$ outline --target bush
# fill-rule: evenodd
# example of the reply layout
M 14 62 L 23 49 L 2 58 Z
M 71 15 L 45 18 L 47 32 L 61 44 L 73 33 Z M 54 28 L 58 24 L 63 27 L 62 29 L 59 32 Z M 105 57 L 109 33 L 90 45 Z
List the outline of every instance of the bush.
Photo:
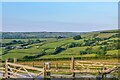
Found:
M 76 47 L 76 44 L 74 43 L 70 43 L 67 45 L 67 49 L 68 48 Z
M 58 47 L 56 47 L 55 50 L 54 54 L 58 54 L 59 53 L 63 50 L 64 50 L 64 48 Z
M 90 46 L 94 43 L 96 42 L 93 41 L 87 41 L 89 42 L 85 42 L 84 45 L 85 46 Z
M 85 51 L 80 51 L 81 56 L 82 55 L 87 54 L 87 52 Z
M 76 35 L 78 36 L 74 36 L 73 39 L 76 40 L 82 39 L 80 35 Z
M 100 50 L 96 52 L 96 54 L 101 55 L 101 56 L 106 54 L 107 52 L 103 50 Z
M 31 59 L 38 58 L 46 54 L 47 53 L 43 52 L 34 56 L 24 56 L 23 59 Z

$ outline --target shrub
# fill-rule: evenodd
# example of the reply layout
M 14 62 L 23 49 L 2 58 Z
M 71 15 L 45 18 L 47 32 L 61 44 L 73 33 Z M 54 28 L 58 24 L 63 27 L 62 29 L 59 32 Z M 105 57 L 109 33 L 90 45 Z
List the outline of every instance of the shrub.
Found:
M 107 52 L 103 50 L 100 50 L 96 52 L 96 54 L 101 55 L 101 56 L 106 54 Z
M 55 50 L 54 54 L 56 54 L 62 51 L 63 49 L 64 51 L 64 48 L 58 47 L 56 47 Z
M 81 56 L 82 55 L 87 54 L 87 52 L 85 51 L 80 51 Z
M 82 39 L 80 35 L 76 35 L 78 36 L 74 36 L 73 39 L 76 40 Z

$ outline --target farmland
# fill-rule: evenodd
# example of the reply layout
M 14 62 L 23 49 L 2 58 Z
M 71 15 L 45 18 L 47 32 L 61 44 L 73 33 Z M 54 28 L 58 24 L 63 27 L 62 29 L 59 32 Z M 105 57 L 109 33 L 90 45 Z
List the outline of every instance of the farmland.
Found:
M 54 59 L 61 60 L 68 59 L 72 56 L 76 57 L 78 59 L 100 58 L 104 59 L 103 58 L 109 59 L 112 58 L 116 58 L 118 57 L 117 53 L 118 54 L 119 47 L 117 46 L 118 38 L 117 34 L 118 30 L 109 30 L 107 31 L 100 31 L 94 32 L 82 33 L 79 35 L 83 38 L 76 40 L 75 40 L 72 38 L 76 35 L 73 36 L 73 32 L 71 36 L 67 34 L 66 37 L 61 36 L 62 35 L 52 33 L 52 35 L 49 33 L 52 37 L 46 38 L 43 37 L 43 38 L 38 37 L 32 38 L 31 37 L 29 39 L 21 38 L 23 39 L 18 39 L 19 37 L 13 39 L 13 38 L 9 39 L 7 39 L 11 37 L 6 38 L 8 37 L 7 32 L 2 35 L 5 37 L 2 41 L 3 41 L 2 50 L 2 58 L 3 62 L 6 58 L 13 58 L 15 57 L 19 59 L 20 60 L 38 60 Z M 14 34 L 15 35 L 19 35 L 18 33 Z M 21 32 L 22 36 L 24 36 Z M 78 34 L 79 33 L 75 34 L 78 35 Z M 61 33 L 64 34 L 66 33 Z M 54 37 L 52 36 L 55 35 Z M 58 35 L 60 36 L 56 36 L 57 35 Z M 25 47 L 27 48 L 22 48 Z M 29 35 L 30 36 L 30 32 Z M 31 34 L 33 34 L 32 32 Z M 47 32 L 46 34 L 48 34 Z
M 54 33 L 50 34 L 50 32 L 46 33 L 48 32 L 44 33 L 47 34 L 49 33 L 49 37 L 43 36 L 39 36 L 37 35 L 41 33 L 40 32 L 38 33 L 29 32 L 29 33 L 7 33 L 6 31 L 5 36 L 3 33 L 4 38 L 2 41 L 2 52 L 0 55 L 2 58 L 3 66 L 6 59 L 10 58 L 11 62 L 13 62 L 13 58 L 17 58 L 17 64 L 15 65 L 19 64 L 23 65 L 32 66 L 43 69 L 44 65 L 44 63 L 49 62 L 51 65 L 51 73 L 57 75 L 63 74 L 64 75 L 70 75 L 73 73 L 70 71 L 71 67 L 71 63 L 72 57 L 74 57 L 75 63 L 74 62 L 74 67 L 76 74 L 77 75 L 81 76 L 84 75 L 91 70 L 93 70 L 91 74 L 93 75 L 97 75 L 99 70 L 105 67 L 107 67 L 107 69 L 111 69 L 118 64 L 118 60 L 119 54 L 118 52 L 120 49 L 118 42 L 119 42 L 118 34 L 118 30 L 108 30 L 104 31 L 91 32 L 81 33 L 70 33 L 69 31 L 69 35 L 63 32 L 61 33 Z M 118 76 L 117 71 L 115 72 L 110 74 L 111 77 L 117 77 Z M 15 38 L 16 35 L 20 35 L 22 34 L 22 36 L 18 36 Z M 25 38 L 25 34 L 27 35 L 27 38 Z M 8 35 L 13 34 L 10 36 Z M 32 36 L 32 37 L 30 36 L 31 34 Z M 63 35 L 64 33 L 64 37 Z M 81 74 L 80 72 L 81 70 Z

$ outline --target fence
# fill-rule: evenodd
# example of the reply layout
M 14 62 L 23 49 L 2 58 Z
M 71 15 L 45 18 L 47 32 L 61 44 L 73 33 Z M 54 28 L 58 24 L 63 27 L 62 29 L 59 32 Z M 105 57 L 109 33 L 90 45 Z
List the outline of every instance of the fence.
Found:
M 17 60 L 18 59 L 14 58 L 14 63 L 10 63 L 8 59 L 6 59 L 5 65 L 1 68 L 0 68 L 2 71 L 1 70 L 2 74 L 2 78 L 17 78 L 19 77 L 22 78 L 20 77 L 25 78 L 30 78 L 45 77 L 50 77 L 53 75 L 50 73 L 57 72 L 67 72 L 71 73 L 71 77 L 75 78 L 75 75 L 78 73 L 95 73 L 101 75 L 103 77 L 104 77 L 108 74 L 110 74 L 110 73 L 115 71 L 119 69 L 117 68 L 120 68 L 120 65 L 118 64 L 114 64 L 115 66 L 111 68 L 109 67 L 111 67 L 111 63 L 106 63 L 102 62 L 104 63 L 96 62 L 80 61 L 76 61 L 75 62 L 74 57 L 72 57 L 71 60 L 70 64 L 69 69 L 60 69 L 59 66 L 58 62 L 57 64 L 56 64 L 54 69 L 52 68 L 51 67 L 51 63 L 44 63 L 44 64 L 43 68 L 34 67 L 34 63 L 32 67 L 26 65 L 22 65 L 17 63 L 16 64 Z M 56 75 L 57 77 L 57 74 Z

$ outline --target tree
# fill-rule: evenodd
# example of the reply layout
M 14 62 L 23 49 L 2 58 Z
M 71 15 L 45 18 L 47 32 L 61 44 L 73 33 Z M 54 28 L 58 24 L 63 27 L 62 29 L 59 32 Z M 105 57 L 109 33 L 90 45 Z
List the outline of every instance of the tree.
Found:
M 30 38 L 27 43 L 29 44 L 33 44 L 34 42 L 34 40 L 30 40 Z
M 87 52 L 85 51 L 80 51 L 81 56 L 82 55 L 87 54 Z
M 11 42 L 12 44 L 16 44 L 18 42 L 16 40 L 12 40 Z
M 88 54 L 92 53 L 92 47 L 88 48 L 85 49 L 85 50 L 87 53 Z
M 80 35 L 76 35 L 78 36 L 74 36 L 73 39 L 76 40 L 82 39 Z
M 87 41 L 89 42 L 85 42 L 84 46 L 90 46 L 94 43 L 96 42 L 92 41 Z
M 95 38 L 96 41 L 101 41 L 103 39 L 99 38 Z
M 26 42 L 19 40 L 18 39 L 18 44 L 24 44 Z
M 107 51 L 107 46 L 100 46 L 99 49 L 101 49 L 105 51 Z
M 56 54 L 62 51 L 63 49 L 64 51 L 64 49 L 60 47 L 56 47 L 55 50 L 54 54 Z
M 100 50 L 95 53 L 102 56 L 106 54 L 107 52 L 101 49 L 102 50 Z
M 57 38 L 59 39 L 64 38 L 66 37 L 58 36 Z
M 37 43 L 39 43 L 42 42 L 38 39 L 37 38 L 35 42 Z
M 67 46 L 67 48 L 77 47 L 76 46 L 76 44 L 72 42 L 73 43 L 69 43 Z

